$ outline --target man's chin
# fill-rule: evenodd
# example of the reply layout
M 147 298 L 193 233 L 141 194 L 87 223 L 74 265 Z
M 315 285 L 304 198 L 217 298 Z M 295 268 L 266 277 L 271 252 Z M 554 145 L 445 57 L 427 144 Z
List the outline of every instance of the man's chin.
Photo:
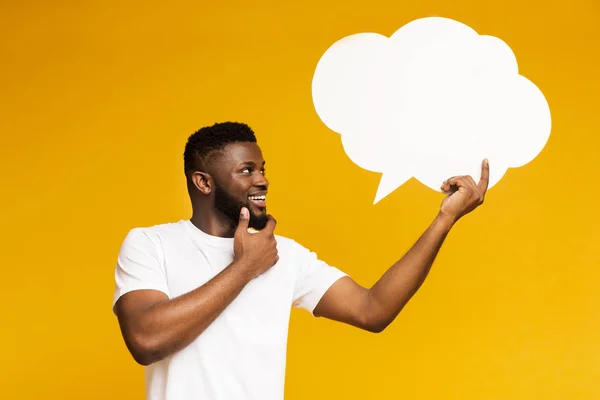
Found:
M 252 202 L 253 201 L 249 201 L 245 206 L 250 210 L 250 212 L 258 216 L 259 215 L 266 214 L 266 207 L 260 207 Z
M 266 212 L 267 211 L 264 211 L 260 213 L 251 212 L 249 224 L 249 228 L 250 227 L 256 230 L 262 230 L 266 225 L 268 221 L 268 216 Z

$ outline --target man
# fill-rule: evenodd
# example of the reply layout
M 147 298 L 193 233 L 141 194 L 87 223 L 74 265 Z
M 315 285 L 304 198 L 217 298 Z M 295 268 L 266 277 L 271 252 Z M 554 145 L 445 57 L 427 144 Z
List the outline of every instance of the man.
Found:
M 482 204 L 488 185 L 489 168 L 486 160 L 483 164 L 481 181 L 477 185 L 469 176 L 454 177 L 443 183 L 442 190 L 450 193 L 444 200 L 436 218 L 411 249 L 385 273 L 375 285 L 368 289 L 359 285 L 343 272 L 318 259 L 316 255 L 294 241 L 274 234 L 276 222 L 266 211 L 266 197 L 269 184 L 265 176 L 265 162 L 253 132 L 246 124 L 227 122 L 203 128 L 189 137 L 184 154 L 185 173 L 194 215 L 188 220 L 130 230 L 121 248 L 115 272 L 116 286 L 113 304 L 125 342 L 135 361 L 146 366 L 146 394 L 150 400 L 223 399 L 251 399 L 270 400 L 283 398 L 288 323 L 292 306 L 303 308 L 315 315 L 346 323 L 372 332 L 380 332 L 392 322 L 423 282 L 447 234 L 458 219 Z

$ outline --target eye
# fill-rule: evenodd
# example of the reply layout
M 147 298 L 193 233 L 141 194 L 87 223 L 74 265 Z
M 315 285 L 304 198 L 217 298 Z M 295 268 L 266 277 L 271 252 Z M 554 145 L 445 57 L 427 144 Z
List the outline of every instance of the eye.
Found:
M 262 174 L 265 175 L 266 175 L 266 170 L 263 168 L 261 171 Z
M 249 168 L 245 168 L 240 171 L 243 173 L 251 173 L 251 169 Z

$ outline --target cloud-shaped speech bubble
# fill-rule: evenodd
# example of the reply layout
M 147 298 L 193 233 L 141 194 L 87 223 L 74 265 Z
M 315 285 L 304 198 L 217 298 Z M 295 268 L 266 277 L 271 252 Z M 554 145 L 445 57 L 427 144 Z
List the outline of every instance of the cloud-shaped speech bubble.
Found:
M 530 81 L 519 74 L 516 58 L 507 44 L 497 37 L 481 35 L 465 24 L 447 18 L 429 17 L 412 21 L 395 32 L 390 38 L 374 33 L 358 33 L 339 40 L 324 53 L 317 65 L 312 82 L 312 95 L 316 112 L 327 127 L 340 134 L 345 152 L 354 163 L 367 170 L 382 173 L 374 204 L 392 192 L 412 177 L 434 190 L 438 190 L 445 179 L 457 175 L 470 175 L 478 182 L 481 172 L 481 161 L 486 157 L 490 162 L 490 187 L 497 183 L 509 169 L 523 166 L 535 158 L 545 146 L 551 131 L 551 116 L 547 101 L 541 91 Z

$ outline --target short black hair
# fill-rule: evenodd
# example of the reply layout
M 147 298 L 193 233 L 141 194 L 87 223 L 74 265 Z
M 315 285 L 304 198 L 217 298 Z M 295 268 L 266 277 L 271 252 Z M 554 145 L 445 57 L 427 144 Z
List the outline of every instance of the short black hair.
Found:
M 254 132 L 247 124 L 236 122 L 221 122 L 213 125 L 204 127 L 195 132 L 189 137 L 185 147 L 184 156 L 184 172 L 188 178 L 194 171 L 201 170 L 203 164 L 209 155 L 214 151 L 223 149 L 227 144 L 237 142 L 257 142 Z

